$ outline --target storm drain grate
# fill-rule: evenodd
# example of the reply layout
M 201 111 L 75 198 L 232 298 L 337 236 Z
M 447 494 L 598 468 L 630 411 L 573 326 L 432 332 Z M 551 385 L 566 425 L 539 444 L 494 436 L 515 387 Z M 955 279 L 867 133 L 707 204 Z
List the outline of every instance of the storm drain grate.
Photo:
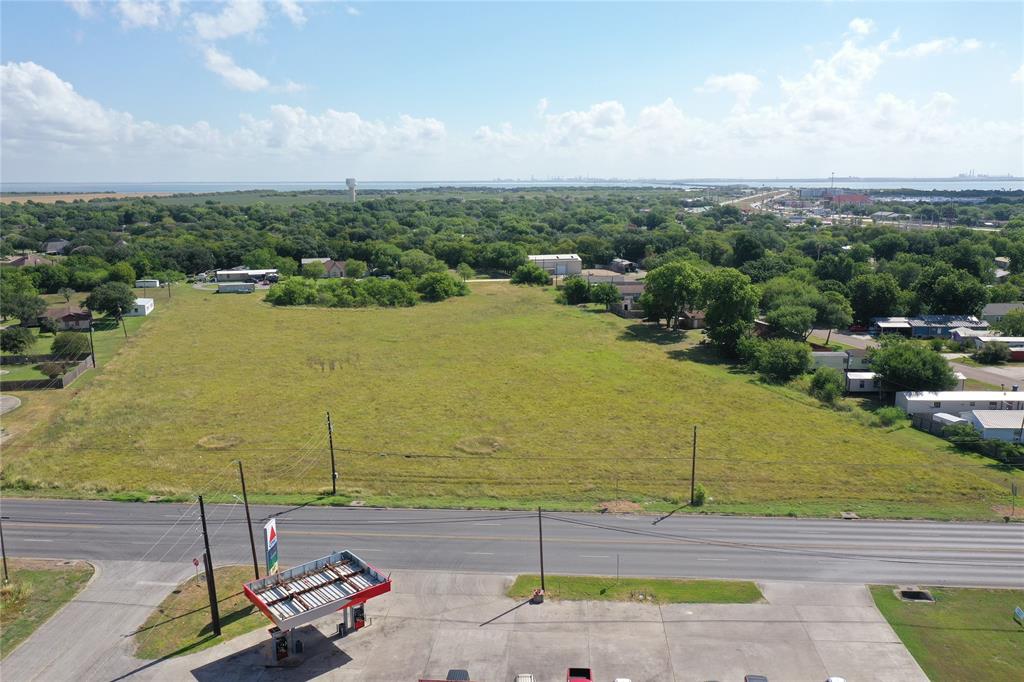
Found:
M 918 588 L 900 588 L 895 591 L 897 597 L 903 601 L 923 603 L 934 603 L 934 599 L 929 591 Z

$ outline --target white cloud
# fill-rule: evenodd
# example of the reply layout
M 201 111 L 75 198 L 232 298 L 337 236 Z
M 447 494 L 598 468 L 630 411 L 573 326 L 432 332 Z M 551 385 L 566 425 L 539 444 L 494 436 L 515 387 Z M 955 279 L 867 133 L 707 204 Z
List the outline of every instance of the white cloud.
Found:
M 873 20 L 862 18 L 855 18 L 849 22 L 848 28 L 851 33 L 862 36 L 867 35 L 873 31 L 875 26 Z
M 205 40 L 213 41 L 240 35 L 254 33 L 263 25 L 266 15 L 262 2 L 251 0 L 231 0 L 224 4 L 220 13 L 215 15 L 204 13 L 196 13 L 192 15 L 193 24 L 199 37 Z
M 732 93 L 736 99 L 735 107 L 739 110 L 745 109 L 749 104 L 752 97 L 761 86 L 760 80 L 755 75 L 744 73 L 734 73 L 727 75 L 713 75 L 708 77 L 703 85 L 697 88 L 697 92 L 717 92 L 724 91 Z
M 621 137 L 625 131 L 625 110 L 622 104 L 617 101 L 606 101 L 593 105 L 585 111 L 569 111 L 558 114 L 544 114 L 545 126 L 544 137 L 548 144 L 558 146 L 573 146 L 590 142 L 610 141 Z
M 1011 83 L 1020 83 L 1024 82 L 1024 63 L 1011 75 L 1010 80 Z
M 220 76 L 231 87 L 241 90 L 251 92 L 264 89 L 269 86 L 269 81 L 254 70 L 242 67 L 236 64 L 231 56 L 212 47 L 207 47 L 204 51 L 205 68 Z
M 345 12 L 350 16 L 361 16 L 361 11 L 357 8 L 348 4 L 345 8 Z
M 289 80 L 283 85 L 278 87 L 277 89 L 283 92 L 290 93 L 295 93 L 305 91 L 308 87 L 304 84 L 299 83 Z
M 979 40 L 971 38 L 961 40 L 954 37 L 948 37 L 917 43 L 901 50 L 892 51 L 893 56 L 913 58 L 922 58 L 947 53 L 967 53 L 978 49 L 983 46 Z
M 302 7 L 296 0 L 279 0 L 280 6 L 282 10 L 292 23 L 297 26 L 303 25 L 307 20 Z
M 549 102 L 546 97 L 542 97 L 538 102 L 536 107 L 536 111 L 538 116 L 543 116 L 547 111 L 549 106 Z
M 91 18 L 96 16 L 96 9 L 97 5 L 93 2 L 89 0 L 65 0 L 66 4 L 81 18 Z
M 121 19 L 121 25 L 125 28 L 131 29 L 136 28 L 155 28 L 163 24 L 173 23 L 181 15 L 181 3 L 177 0 L 172 0 L 168 2 L 162 2 L 158 0 L 119 0 L 115 7 Z
M 13 159 L 48 160 L 59 170 L 64 160 L 80 159 L 84 165 L 99 163 L 103 154 L 115 159 L 118 167 L 137 157 L 145 163 L 162 154 L 173 155 L 188 151 L 190 160 L 291 158 L 295 156 L 371 152 L 378 154 L 424 154 L 437 151 L 448 135 L 442 121 L 403 115 L 393 123 L 363 119 L 359 114 L 329 109 L 318 115 L 299 107 L 275 104 L 264 119 L 243 114 L 239 128 L 225 132 L 200 121 L 192 125 L 166 125 L 137 120 L 130 114 L 110 109 L 84 96 L 50 70 L 31 62 L 0 65 L 0 103 L 5 114 L 0 122 L 0 132 L 5 166 Z

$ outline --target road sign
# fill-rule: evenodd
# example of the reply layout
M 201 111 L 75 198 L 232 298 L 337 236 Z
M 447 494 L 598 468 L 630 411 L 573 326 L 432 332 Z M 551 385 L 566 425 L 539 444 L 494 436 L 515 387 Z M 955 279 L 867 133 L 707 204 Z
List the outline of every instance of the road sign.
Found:
M 268 574 L 275 574 L 279 572 L 278 551 L 278 537 L 276 529 L 276 519 L 272 518 L 264 527 L 265 546 L 266 556 L 266 566 Z
M 1018 606 L 1014 611 L 1014 620 L 1023 626 L 1024 626 L 1024 609 Z
M 198 558 L 193 558 L 193 563 L 195 567 L 198 567 L 200 562 Z

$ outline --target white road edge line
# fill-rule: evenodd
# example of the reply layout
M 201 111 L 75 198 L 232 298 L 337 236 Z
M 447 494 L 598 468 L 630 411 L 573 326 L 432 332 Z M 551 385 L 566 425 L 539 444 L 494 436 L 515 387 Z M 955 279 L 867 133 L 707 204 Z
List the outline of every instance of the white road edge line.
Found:
M 607 555 L 580 555 L 581 558 L 611 558 Z
M 493 556 L 494 554 L 495 553 L 487 552 L 467 552 L 467 554 L 476 555 L 482 555 Z

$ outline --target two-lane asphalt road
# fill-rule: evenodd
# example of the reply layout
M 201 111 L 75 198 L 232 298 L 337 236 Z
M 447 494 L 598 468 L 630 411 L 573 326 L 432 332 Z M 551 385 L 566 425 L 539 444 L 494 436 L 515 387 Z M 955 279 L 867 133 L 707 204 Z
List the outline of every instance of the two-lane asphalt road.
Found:
M 543 521 L 545 568 L 553 573 L 616 574 L 649 576 L 706 577 L 841 582 L 906 583 L 1024 587 L 1024 526 L 1004 524 L 766 518 L 677 515 L 654 524 L 655 516 L 546 513 Z M 253 506 L 252 515 L 258 555 L 262 564 L 262 524 L 276 514 L 282 565 L 287 566 L 324 555 L 335 549 L 350 549 L 382 569 L 421 569 L 510 573 L 535 572 L 538 567 L 538 514 L 511 512 Z M 191 563 L 203 550 L 196 505 L 4 499 L 1 508 L 8 554 L 25 556 Z M 208 523 L 215 562 L 252 562 L 243 507 L 238 504 L 208 506 Z

